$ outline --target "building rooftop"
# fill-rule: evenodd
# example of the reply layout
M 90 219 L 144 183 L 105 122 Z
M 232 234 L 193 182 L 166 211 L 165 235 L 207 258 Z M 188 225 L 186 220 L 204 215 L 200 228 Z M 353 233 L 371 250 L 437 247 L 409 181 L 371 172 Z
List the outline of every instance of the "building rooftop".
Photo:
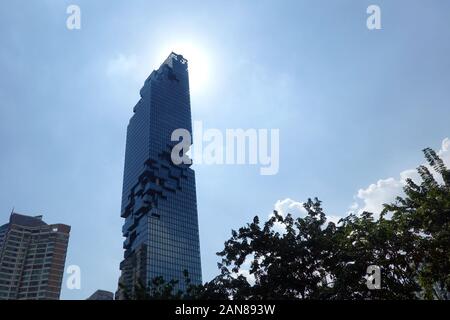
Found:
M 60 232 L 66 233 L 70 233 L 71 227 L 68 225 L 59 223 L 53 224 L 48 224 L 42 220 L 43 216 L 42 215 L 34 216 L 29 216 L 22 214 L 17 213 L 13 211 L 10 216 L 9 222 L 5 224 L 0 226 L 0 231 L 7 227 L 11 225 L 15 225 L 27 227 L 41 227 L 45 226 L 54 227 L 54 229 Z
M 114 294 L 111 292 L 104 290 L 97 290 L 88 298 L 85 300 L 114 300 Z
M 164 62 L 161 64 L 160 68 L 160 70 L 162 66 L 166 65 L 172 68 L 177 68 L 174 66 L 183 70 L 187 70 L 188 66 L 188 61 L 187 59 L 182 56 L 184 55 L 173 53 L 175 52 L 171 52 Z
M 171 62 L 173 61 L 171 60 L 175 60 L 183 64 L 185 64 L 189 61 L 183 57 L 183 55 L 172 52 L 171 52 L 167 59 L 165 60 L 163 64 L 165 64 Z
M 29 216 L 21 214 L 15 213 L 11 213 L 9 224 L 13 224 L 25 226 L 34 227 L 48 225 L 42 219 L 42 215 L 36 216 Z

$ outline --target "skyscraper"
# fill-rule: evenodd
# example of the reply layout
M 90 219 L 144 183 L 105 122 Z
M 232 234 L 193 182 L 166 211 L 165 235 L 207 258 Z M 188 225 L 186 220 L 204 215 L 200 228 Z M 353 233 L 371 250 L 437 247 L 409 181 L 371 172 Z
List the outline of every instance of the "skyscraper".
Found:
M 189 85 L 187 60 L 180 55 L 171 53 L 161 66 L 150 74 L 140 92 L 141 98 L 133 109 L 134 113 L 130 120 L 127 130 L 127 134 L 121 215 L 125 220 L 122 231 L 125 238 L 123 246 L 125 250 L 124 259 L 120 266 L 122 274 L 119 283 L 132 296 L 136 282 L 147 286 L 154 277 L 162 276 L 167 282 L 173 279 L 180 281 L 176 289 L 185 290 L 183 271 L 187 270 L 193 284 L 201 284 L 201 268 L 195 178 L 194 171 L 187 164 L 175 165 L 171 159 L 172 148 L 176 142 L 171 141 L 172 132 L 177 129 L 185 129 L 192 133 Z
M 34 300 L 59 299 L 64 269 L 70 230 L 70 226 L 62 224 L 55 224 L 49 225 L 42 220 L 42 215 L 34 217 L 11 213 L 9 223 L 0 227 L 0 299 L 7 300 Z

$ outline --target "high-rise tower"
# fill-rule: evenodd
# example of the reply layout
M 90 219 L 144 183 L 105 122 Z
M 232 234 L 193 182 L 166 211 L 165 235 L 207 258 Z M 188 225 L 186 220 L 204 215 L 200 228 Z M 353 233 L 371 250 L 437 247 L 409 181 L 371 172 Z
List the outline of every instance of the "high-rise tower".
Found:
M 177 142 L 171 141 L 172 132 L 177 129 L 185 129 L 192 133 L 189 85 L 187 60 L 183 56 L 171 53 L 158 70 L 153 71 L 140 91 L 141 98 L 134 108 L 134 114 L 131 118 L 127 130 L 127 134 L 121 215 L 125 220 L 122 231 L 125 238 L 124 245 L 125 253 L 120 268 L 122 272 L 120 280 L 121 287 L 132 295 L 137 282 L 147 285 L 155 277 L 162 276 L 166 281 L 179 280 L 178 289 L 185 290 L 183 271 L 187 270 L 193 284 L 201 284 L 201 268 L 195 178 L 194 171 L 187 164 L 175 165 L 171 159 L 172 148 Z

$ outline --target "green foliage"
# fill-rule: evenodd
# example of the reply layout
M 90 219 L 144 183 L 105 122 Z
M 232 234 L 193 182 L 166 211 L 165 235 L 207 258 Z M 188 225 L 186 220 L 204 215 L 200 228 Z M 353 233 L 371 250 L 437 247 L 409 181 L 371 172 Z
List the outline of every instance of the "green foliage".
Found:
M 450 172 L 435 152 L 430 149 L 425 149 L 424 153 L 429 164 L 439 176 L 440 182 L 436 179 L 427 167 L 421 165 L 418 170 L 423 182 L 419 185 L 409 179 L 404 190 L 406 198 L 399 197 L 395 204 L 386 205 L 383 214 L 393 212 L 392 223 L 397 225 L 397 229 L 401 232 L 404 241 L 408 241 L 407 252 L 411 257 L 416 268 L 416 280 L 421 288 L 420 297 L 427 299 L 450 299 L 450 254 L 449 250 L 450 244 Z

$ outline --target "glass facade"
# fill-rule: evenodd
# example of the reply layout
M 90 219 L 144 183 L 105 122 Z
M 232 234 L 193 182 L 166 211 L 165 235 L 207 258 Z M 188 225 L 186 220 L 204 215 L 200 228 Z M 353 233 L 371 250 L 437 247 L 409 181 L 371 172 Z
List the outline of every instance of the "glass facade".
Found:
M 179 281 L 177 289 L 185 290 L 183 271 L 187 270 L 192 283 L 201 284 L 201 269 L 195 179 L 194 171 L 187 164 L 175 165 L 170 158 L 172 148 L 177 142 L 171 142 L 172 131 L 181 128 L 192 132 L 187 60 L 173 52 L 159 68 L 151 73 L 140 92 L 141 98 L 134 108 L 134 114 L 130 120 L 127 131 L 121 215 L 125 220 L 122 231 L 125 238 L 124 244 L 125 254 L 120 267 L 122 272 L 120 283 L 131 294 L 137 281 L 147 285 L 154 277 L 161 276 L 167 281 L 174 279 Z

